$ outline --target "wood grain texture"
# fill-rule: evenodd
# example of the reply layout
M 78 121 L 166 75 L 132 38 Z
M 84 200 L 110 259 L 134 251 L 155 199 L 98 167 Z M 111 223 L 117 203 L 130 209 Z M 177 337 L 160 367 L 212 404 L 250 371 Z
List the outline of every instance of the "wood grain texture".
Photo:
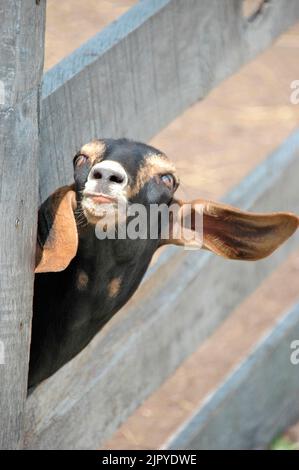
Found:
M 196 449 L 200 450 L 221 449 L 248 449 L 265 448 L 273 438 L 296 421 L 299 417 L 299 380 L 298 365 L 292 364 L 290 359 L 292 351 L 291 343 L 299 338 L 299 303 L 290 310 L 255 347 L 248 356 L 225 381 L 222 385 L 210 395 L 206 401 L 163 447 L 169 449 Z
M 39 90 L 43 64 L 43 47 L 45 2 L 41 1 L 39 6 L 34 0 L 9 2 L 0 0 L 0 77 L 4 92 L 0 105 L 0 217 L 0 339 L 4 344 L 5 364 L 0 366 L 0 449 L 18 448 L 22 445 L 23 429 L 23 413 L 27 390 L 27 376 L 32 307 L 33 277 L 38 197 L 38 142 Z
M 144 0 L 49 71 L 44 76 L 41 138 L 42 152 L 40 167 L 40 197 L 42 201 L 56 188 L 70 182 L 72 178 L 72 157 L 81 145 L 96 137 L 130 137 L 146 141 L 198 99 L 202 99 L 212 88 L 269 45 L 280 33 L 299 19 L 299 2 L 295 0 L 278 0 L 267 2 L 259 14 L 249 21 L 243 18 L 241 0 L 187 0 Z
M 229 314 L 248 294 L 252 293 L 264 278 L 298 245 L 299 237 L 295 236 L 269 259 L 254 263 L 226 261 L 208 253 L 188 252 L 177 249 L 170 249 L 162 254 L 160 259 L 148 274 L 143 284 L 135 296 L 97 336 L 88 347 L 54 376 L 42 384 L 30 395 L 27 403 L 26 426 L 26 448 L 46 449 L 59 448 L 94 448 L 110 436 L 120 423 L 154 390 L 169 376 L 172 372 Z M 299 211 L 296 185 L 299 168 L 299 133 L 294 133 L 280 149 L 272 155 L 227 196 L 226 201 L 246 209 L 261 211 L 277 209 Z

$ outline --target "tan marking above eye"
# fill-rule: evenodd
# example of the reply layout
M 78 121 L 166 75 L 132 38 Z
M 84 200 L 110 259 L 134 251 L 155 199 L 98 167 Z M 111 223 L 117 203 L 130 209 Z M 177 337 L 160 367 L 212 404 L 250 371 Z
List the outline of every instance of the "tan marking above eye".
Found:
M 129 192 L 129 196 L 132 197 L 139 193 L 143 186 L 153 177 L 159 175 L 167 174 L 171 174 L 175 179 L 176 170 L 175 166 L 170 162 L 164 154 L 150 154 L 146 157 L 144 165 L 139 169 L 136 180 L 135 184 L 131 188 Z
M 86 144 L 80 149 L 80 153 L 84 154 L 84 155 L 88 156 L 92 163 L 96 160 L 100 162 L 103 157 L 104 153 L 106 149 L 105 143 L 101 140 L 94 140 Z
M 116 297 L 118 294 L 120 290 L 121 284 L 122 279 L 119 277 L 112 279 L 108 285 L 108 289 L 107 287 L 109 297 Z

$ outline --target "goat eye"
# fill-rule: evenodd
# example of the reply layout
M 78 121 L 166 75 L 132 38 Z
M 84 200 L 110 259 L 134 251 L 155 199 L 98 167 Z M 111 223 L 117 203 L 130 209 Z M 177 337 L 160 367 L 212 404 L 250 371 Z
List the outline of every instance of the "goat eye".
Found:
M 76 155 L 73 161 L 74 165 L 74 166 L 78 167 L 81 166 L 88 161 L 88 157 L 86 155 L 80 154 L 78 155 Z
M 175 185 L 175 181 L 173 176 L 170 174 L 165 174 L 160 176 L 161 180 L 169 189 L 173 189 Z

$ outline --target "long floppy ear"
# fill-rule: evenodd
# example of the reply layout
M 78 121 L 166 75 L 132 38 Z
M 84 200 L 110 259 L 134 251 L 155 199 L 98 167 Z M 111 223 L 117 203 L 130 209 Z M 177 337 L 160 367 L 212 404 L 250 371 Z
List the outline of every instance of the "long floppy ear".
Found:
M 40 207 L 38 217 L 38 228 L 36 252 L 36 273 L 55 272 L 64 270 L 69 264 L 76 254 L 78 246 L 78 236 L 76 223 L 73 210 L 76 208 L 76 196 L 72 186 L 66 186 L 59 189 L 50 196 Z
M 178 212 L 179 221 L 175 221 L 180 224 L 183 219 L 180 213 L 186 204 L 191 207 L 191 230 L 194 230 L 194 216 L 198 207 L 202 212 L 202 247 L 207 249 L 225 258 L 240 260 L 257 260 L 268 256 L 275 250 L 295 232 L 299 224 L 299 219 L 295 214 L 279 212 L 273 213 L 251 213 L 240 210 L 231 206 L 206 200 L 199 199 L 188 203 L 180 201 L 173 201 L 182 207 Z M 188 245 L 189 242 L 182 238 L 178 238 L 170 237 L 170 240 L 163 240 L 162 244 Z

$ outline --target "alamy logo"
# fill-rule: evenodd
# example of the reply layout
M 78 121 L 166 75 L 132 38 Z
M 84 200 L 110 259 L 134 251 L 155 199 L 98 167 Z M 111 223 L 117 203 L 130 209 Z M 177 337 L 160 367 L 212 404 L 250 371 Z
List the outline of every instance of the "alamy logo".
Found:
M 290 360 L 293 365 L 298 365 L 299 363 L 299 340 L 295 340 L 291 342 L 290 348 L 295 351 L 291 352 Z
M 6 364 L 5 363 L 5 351 L 4 342 L 0 340 L 0 365 Z
M 97 238 L 101 240 L 106 239 L 148 239 L 155 240 L 159 238 L 163 240 L 181 240 L 184 245 L 185 249 L 201 249 L 203 242 L 203 212 L 204 208 L 202 204 L 185 204 L 182 206 L 175 204 L 168 206 L 165 204 L 152 204 L 147 208 L 141 204 L 130 204 L 129 206 L 120 202 L 115 206 L 112 204 L 102 204 L 98 213 L 99 221 L 96 225 L 95 232 Z

